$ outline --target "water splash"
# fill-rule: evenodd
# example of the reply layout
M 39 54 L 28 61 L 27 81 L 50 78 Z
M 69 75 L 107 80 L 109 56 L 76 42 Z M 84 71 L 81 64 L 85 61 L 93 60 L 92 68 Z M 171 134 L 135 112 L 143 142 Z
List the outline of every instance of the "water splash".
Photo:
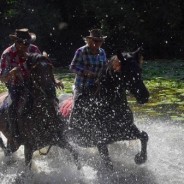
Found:
M 119 184 L 123 183 L 132 184 L 174 184 L 172 183 L 182 184 L 184 179 L 184 159 L 183 155 L 184 151 L 184 125 L 168 121 L 149 119 L 143 119 L 139 117 L 135 117 L 135 122 L 140 129 L 144 130 L 149 134 L 148 153 L 148 161 L 144 164 L 140 166 L 134 163 L 134 155 L 138 152 L 140 145 L 139 141 L 131 141 L 117 142 L 109 146 L 109 150 L 114 166 L 114 172 L 107 172 L 103 167 L 98 151 L 94 148 L 78 148 L 80 155 L 80 160 L 83 168 L 79 171 L 75 165 L 70 154 L 66 151 L 57 147 L 53 147 L 47 156 L 40 156 L 37 151 L 34 153 L 33 160 L 33 167 L 32 171 L 27 170 L 24 164 L 23 146 L 15 153 L 8 165 L 1 149 L 0 152 L 0 178 L 1 184 L 27 183 L 32 184 L 89 184 Z

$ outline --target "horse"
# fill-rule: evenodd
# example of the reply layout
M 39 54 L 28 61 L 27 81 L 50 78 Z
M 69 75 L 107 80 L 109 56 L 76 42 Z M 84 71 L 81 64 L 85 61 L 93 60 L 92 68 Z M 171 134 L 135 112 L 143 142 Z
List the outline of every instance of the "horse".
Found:
M 7 104 L 11 102 L 8 95 L 3 102 L 2 107 L 0 111 L 0 130 L 4 135 L 7 139 L 7 148 L 3 143 L 2 139 L 0 139 L 0 145 L 3 149 L 6 156 L 14 152 L 18 149 L 20 145 L 24 145 L 25 164 L 31 167 L 31 163 L 33 152 L 47 146 L 55 145 L 68 150 L 72 155 L 77 166 L 79 166 L 78 161 L 78 152 L 67 141 L 63 135 L 64 127 L 65 127 L 61 117 L 59 116 L 58 111 L 58 100 L 56 96 L 56 92 L 53 71 L 53 67 L 50 60 L 44 56 L 40 54 L 28 54 L 28 57 L 26 61 L 26 64 L 30 72 L 30 76 L 28 80 L 23 82 L 25 90 L 24 94 L 22 96 L 22 100 L 17 108 L 18 120 L 18 128 L 20 136 L 18 142 L 18 146 L 15 146 L 8 125 L 8 106 Z
M 113 60 L 108 63 L 107 66 L 99 76 L 97 89 L 92 97 L 84 97 L 79 98 L 76 108 L 73 108 L 71 113 L 69 116 L 65 115 L 63 117 L 70 128 L 65 132 L 65 136 L 71 141 L 84 148 L 91 147 L 97 147 L 106 168 L 113 169 L 113 165 L 109 156 L 108 145 L 118 141 L 139 139 L 141 143 L 141 151 L 135 155 L 135 164 L 142 164 L 146 162 L 147 158 L 147 150 L 148 134 L 144 131 L 140 131 L 134 123 L 133 114 L 128 104 L 127 97 L 127 91 L 134 95 L 138 103 L 143 104 L 148 102 L 149 98 L 149 93 L 142 79 L 141 54 L 141 48 L 139 48 L 133 52 L 124 52 L 118 51 L 117 56 L 121 65 L 121 70 L 118 72 L 114 71 L 113 66 Z M 68 98 L 63 99 L 61 95 L 60 98 L 61 110 L 64 104 L 63 100 Z M 68 96 L 71 100 L 71 95 Z M 69 100 L 71 105 L 71 101 Z

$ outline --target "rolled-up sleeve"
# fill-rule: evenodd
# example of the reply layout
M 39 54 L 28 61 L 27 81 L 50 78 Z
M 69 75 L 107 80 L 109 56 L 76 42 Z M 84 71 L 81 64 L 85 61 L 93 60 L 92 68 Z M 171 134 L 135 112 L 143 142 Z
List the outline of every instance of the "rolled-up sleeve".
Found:
M 83 74 L 84 70 L 84 63 L 82 54 L 82 50 L 78 49 L 75 53 L 74 57 L 70 65 L 70 70 L 75 73 L 79 75 Z

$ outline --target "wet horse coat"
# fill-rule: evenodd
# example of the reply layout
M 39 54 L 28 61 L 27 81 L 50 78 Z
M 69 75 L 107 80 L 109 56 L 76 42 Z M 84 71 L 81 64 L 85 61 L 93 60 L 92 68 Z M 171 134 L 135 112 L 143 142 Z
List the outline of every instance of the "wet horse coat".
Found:
M 140 153 L 137 154 L 135 158 L 136 163 L 140 164 L 145 162 L 147 158 L 147 146 L 148 136 L 146 132 L 140 131 L 134 123 L 133 116 L 132 112 L 128 105 L 126 94 L 126 90 L 128 90 L 134 95 L 138 102 L 142 104 L 148 102 L 149 93 L 144 84 L 141 77 L 141 69 L 138 60 L 138 56 L 140 49 L 135 52 L 129 53 L 123 53 L 119 52 L 117 57 L 121 60 L 122 68 L 121 72 L 118 73 L 113 71 L 111 62 L 107 67 L 102 73 L 99 79 L 99 86 L 98 90 L 94 95 L 89 97 L 84 95 L 80 97 L 75 107 L 72 112 L 71 117 L 69 121 L 70 130 L 66 134 L 67 137 L 75 143 L 83 147 L 88 147 L 97 146 L 101 156 L 107 166 L 111 168 L 112 164 L 109 157 L 107 145 L 116 141 L 140 139 L 142 147 Z
M 57 100 L 56 96 L 54 80 L 54 76 L 52 70 L 52 66 L 49 60 L 43 56 L 39 54 L 29 54 L 27 61 L 27 65 L 30 70 L 30 78 L 29 85 L 25 85 L 25 90 L 29 92 L 32 103 L 28 105 L 30 110 L 22 109 L 27 113 L 19 114 L 18 125 L 19 130 L 20 134 L 20 144 L 24 145 L 25 156 L 25 160 L 26 164 L 29 164 L 32 158 L 32 155 L 34 151 L 49 145 L 56 145 L 69 150 L 73 155 L 76 162 L 77 163 L 78 154 L 66 140 L 63 135 L 64 125 L 58 113 L 58 109 L 56 108 Z M 11 141 L 11 136 L 7 127 L 8 123 L 8 115 L 6 110 L 0 112 L 0 129 L 7 138 L 8 140 L 8 146 L 5 152 L 8 153 L 16 151 L 17 149 Z

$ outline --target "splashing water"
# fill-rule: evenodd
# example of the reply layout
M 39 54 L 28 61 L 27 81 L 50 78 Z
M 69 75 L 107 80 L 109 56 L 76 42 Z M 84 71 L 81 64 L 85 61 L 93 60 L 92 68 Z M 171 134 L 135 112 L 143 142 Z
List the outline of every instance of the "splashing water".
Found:
M 5 158 L 1 149 L 0 152 L 0 184 L 7 184 L 21 183 L 26 184 L 123 184 L 121 183 L 134 184 L 183 184 L 184 176 L 184 159 L 183 155 L 184 151 L 184 125 L 175 123 L 173 122 L 149 119 L 146 120 L 139 117 L 135 117 L 135 123 L 140 129 L 144 130 L 149 134 L 148 151 L 148 159 L 146 163 L 142 165 L 136 165 L 134 162 L 134 157 L 140 147 L 139 141 L 122 141 L 109 145 L 109 152 L 114 165 L 114 171 L 110 173 L 105 170 L 101 164 L 101 160 L 96 148 L 83 148 L 77 147 L 80 154 L 80 161 L 82 165 L 82 169 L 78 171 L 75 165 L 70 154 L 66 151 L 57 147 L 52 147 L 51 150 L 47 156 L 40 156 L 37 151 L 34 153 L 32 170 L 30 172 L 24 165 L 24 148 L 22 145 L 19 149 L 11 158 Z

